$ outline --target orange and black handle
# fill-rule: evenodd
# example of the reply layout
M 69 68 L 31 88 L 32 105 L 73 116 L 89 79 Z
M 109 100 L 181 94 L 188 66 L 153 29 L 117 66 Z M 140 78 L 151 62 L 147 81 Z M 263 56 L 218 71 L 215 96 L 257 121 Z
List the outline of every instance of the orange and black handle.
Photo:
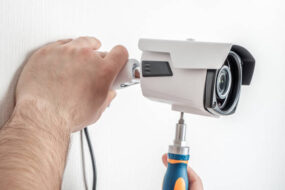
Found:
M 171 154 L 170 152 L 168 155 L 168 165 L 166 173 L 164 178 L 163 185 L 163 190 L 188 190 L 188 180 L 187 167 L 189 159 L 189 155 Z

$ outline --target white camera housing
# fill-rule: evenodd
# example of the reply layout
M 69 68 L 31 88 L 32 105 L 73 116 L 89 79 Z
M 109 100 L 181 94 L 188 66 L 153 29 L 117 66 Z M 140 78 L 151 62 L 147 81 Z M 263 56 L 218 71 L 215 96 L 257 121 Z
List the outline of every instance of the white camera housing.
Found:
M 144 39 L 139 39 L 139 48 L 142 52 L 141 61 L 141 77 L 140 82 L 143 95 L 152 100 L 167 103 L 172 105 L 172 109 L 176 111 L 208 116 L 228 115 L 234 113 L 239 99 L 241 85 L 249 85 L 252 77 L 255 63 L 254 58 L 245 48 L 227 43 L 200 42 L 191 40 L 180 41 L 170 40 Z M 222 101 L 217 99 L 217 78 L 221 69 L 225 64 L 232 64 L 232 66 L 228 65 L 232 73 L 231 79 L 234 84 L 229 87 L 230 91 L 227 99 Z M 219 79 L 222 87 L 224 87 L 224 80 Z M 230 62 L 238 62 L 236 64 Z

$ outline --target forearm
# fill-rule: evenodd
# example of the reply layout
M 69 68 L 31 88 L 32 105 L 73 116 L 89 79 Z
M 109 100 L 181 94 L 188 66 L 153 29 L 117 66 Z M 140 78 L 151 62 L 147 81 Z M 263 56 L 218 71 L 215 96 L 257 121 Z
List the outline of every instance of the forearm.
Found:
M 48 44 L 39 49 L 29 58 L 22 71 L 17 84 L 15 98 L 17 103 L 13 114 L 10 119 L 0 131 L 0 189 L 10 190 L 19 189 L 23 190 L 27 189 L 32 190 L 51 190 L 60 189 L 69 142 L 69 137 L 71 132 L 79 131 L 85 126 L 89 125 L 97 121 L 99 117 L 115 96 L 114 92 L 109 90 L 115 78 L 126 63 L 128 59 L 128 52 L 123 46 L 115 46 L 110 52 L 102 53 L 96 51 L 101 45 L 100 41 L 95 38 L 89 37 L 81 37 L 76 39 L 69 39 L 56 41 Z M 26 102 L 32 99 L 38 101 L 34 102 Z
M 38 102 L 27 102 L 20 105 L 17 105 L 10 119 L 0 131 L 0 189 L 10 190 L 11 189 L 27 189 L 31 190 L 36 189 L 50 190 L 60 189 L 69 142 L 69 136 L 70 134 L 67 122 L 61 117 L 57 115 L 55 110 L 51 110 L 44 106 L 36 104 Z

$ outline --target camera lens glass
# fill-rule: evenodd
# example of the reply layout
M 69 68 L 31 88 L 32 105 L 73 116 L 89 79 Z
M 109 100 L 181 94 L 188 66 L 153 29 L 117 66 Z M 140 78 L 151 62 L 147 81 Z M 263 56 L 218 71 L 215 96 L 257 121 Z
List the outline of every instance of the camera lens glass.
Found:
M 219 98 L 221 99 L 225 99 L 229 93 L 231 86 L 231 73 L 229 67 L 225 65 L 220 70 L 218 74 L 216 87 L 217 89 L 217 93 Z

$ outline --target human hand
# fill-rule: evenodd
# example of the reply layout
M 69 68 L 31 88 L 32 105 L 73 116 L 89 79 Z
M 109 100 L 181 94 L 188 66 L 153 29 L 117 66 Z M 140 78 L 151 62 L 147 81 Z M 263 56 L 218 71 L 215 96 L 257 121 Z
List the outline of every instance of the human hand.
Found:
M 187 170 L 188 176 L 189 186 L 189 190 L 203 190 L 203 185 L 201 179 L 195 172 L 192 168 L 188 166 Z M 167 159 L 167 154 L 164 154 L 162 158 L 163 164 L 167 167 L 168 164 Z
M 81 37 L 74 40 L 70 39 L 57 41 L 46 45 L 35 52 L 28 60 L 20 76 L 16 91 L 16 108 L 24 104 L 35 104 L 39 109 L 43 109 L 56 118 L 60 117 L 67 121 L 70 131 L 77 131 L 88 125 L 97 121 L 102 113 L 115 96 L 115 92 L 110 90 L 111 85 L 119 72 L 128 60 L 128 52 L 123 46 L 116 46 L 108 53 L 96 52 L 101 45 L 100 41 L 92 37 Z

